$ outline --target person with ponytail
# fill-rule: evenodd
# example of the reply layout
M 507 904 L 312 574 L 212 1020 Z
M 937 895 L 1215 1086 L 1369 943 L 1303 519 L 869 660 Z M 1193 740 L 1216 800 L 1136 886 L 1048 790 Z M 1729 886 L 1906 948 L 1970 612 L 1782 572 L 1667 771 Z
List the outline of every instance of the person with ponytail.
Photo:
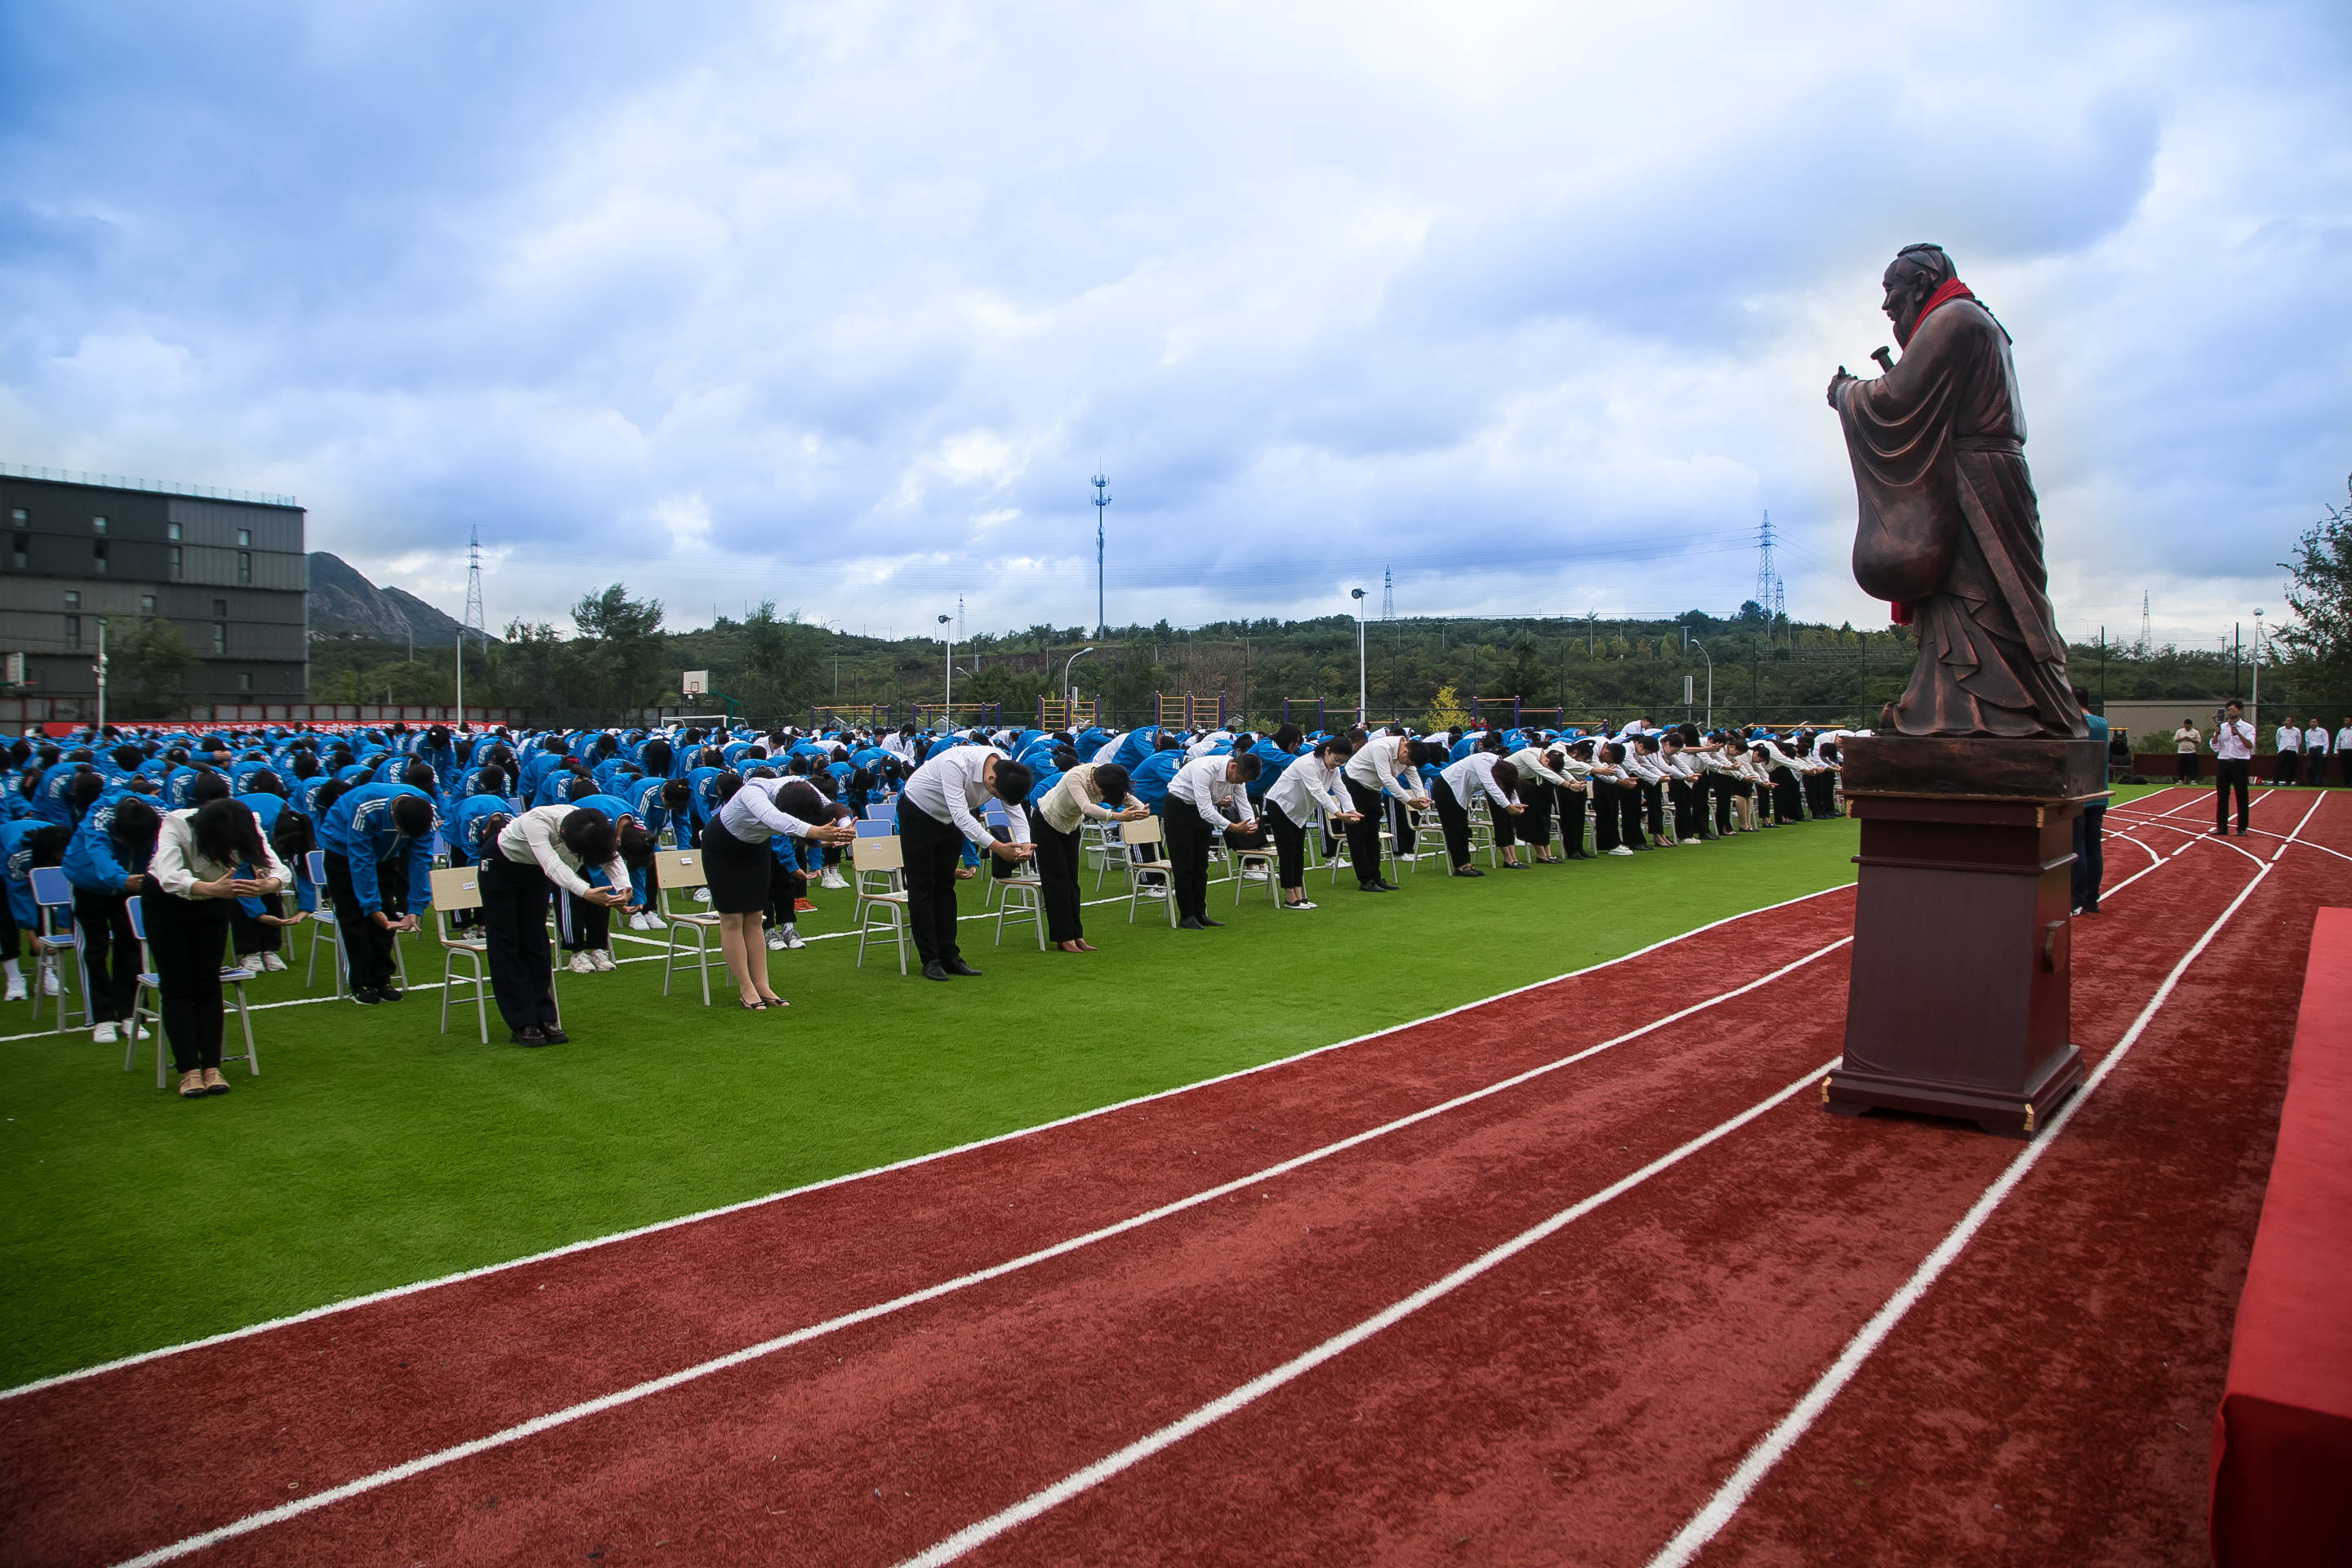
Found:
M 161 823 L 151 869 L 141 895 L 146 932 L 159 985 L 159 1014 L 180 1078 L 178 1094 L 185 1100 L 226 1094 L 231 1087 L 220 1072 L 224 1023 L 221 964 L 236 900 L 269 898 L 286 887 L 290 875 L 265 837 L 251 808 L 225 795 L 171 813 Z
M 1097 952 L 1084 938 L 1079 882 L 1081 829 L 1084 821 L 1118 822 L 1139 820 L 1150 815 L 1149 808 L 1130 795 L 1128 772 L 1115 763 L 1081 763 L 1074 750 L 1063 746 L 1052 753 L 1055 770 L 1039 774 L 1028 794 L 1028 816 L 1047 925 L 1047 940 L 1065 953 Z
M 129 921 L 128 900 L 141 891 L 156 844 L 159 816 L 144 796 L 124 792 L 108 792 L 89 802 L 66 849 L 62 865 L 73 888 L 75 921 L 81 932 L 82 959 L 88 980 L 88 1014 L 96 1043 L 112 1043 L 117 1037 L 117 1023 L 128 1023 L 140 969 L 139 947 Z

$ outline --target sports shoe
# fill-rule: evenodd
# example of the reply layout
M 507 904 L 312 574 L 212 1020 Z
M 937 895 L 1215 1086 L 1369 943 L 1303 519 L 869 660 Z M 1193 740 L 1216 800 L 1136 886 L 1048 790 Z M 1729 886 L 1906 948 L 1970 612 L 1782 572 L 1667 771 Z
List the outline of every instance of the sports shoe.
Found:
M 351 993 L 351 1000 L 355 1004 L 366 1005 L 374 1005 L 385 1000 L 382 992 L 372 989 L 358 989 Z
M 769 931 L 766 939 L 766 945 L 769 951 L 783 951 L 786 946 L 785 938 L 782 929 Z
M 110 1044 L 118 1043 L 118 1036 L 115 1025 L 111 1022 L 100 1022 L 92 1028 L 92 1043 Z
M 797 950 L 804 948 L 807 944 L 806 940 L 801 936 L 795 929 L 786 928 L 781 933 L 782 938 L 782 946 L 783 950 Z
M 43 993 L 45 996 L 55 998 L 60 994 L 60 985 L 58 974 L 55 968 L 44 969 L 42 975 Z
M 817 907 L 814 903 L 805 899 L 796 899 L 793 905 L 793 912 L 797 914 L 815 911 Z
M 1611 856 L 1625 857 L 1629 858 L 1635 852 L 1631 848 L 1622 845 L 1604 852 Z
M 609 951 L 604 949 L 596 949 L 588 951 L 588 955 L 596 970 L 601 973 L 614 972 L 617 966 Z
M 282 972 L 288 969 L 288 965 L 280 954 L 275 952 L 265 952 L 260 956 L 260 967 L 266 971 L 272 972 Z
M 831 889 L 845 889 L 848 885 L 836 868 L 828 867 L 824 871 L 820 880 L 820 887 Z
M 597 967 L 585 949 L 573 954 L 568 966 L 571 972 L 579 974 L 586 974 L 597 972 Z
M 711 895 L 708 887 L 695 889 L 694 894 L 694 901 L 706 904 L 711 901 Z
M 28 984 L 21 973 L 7 979 L 5 1001 L 23 1001 L 28 998 Z
M 628 924 L 630 929 L 641 931 L 656 929 L 656 922 L 653 916 L 648 912 L 642 912 L 629 916 Z
M 1243 881 L 1252 883 L 1264 883 L 1269 879 L 1269 873 L 1264 866 L 1259 865 L 1247 868 L 1243 873 Z
M 1703 840 L 1697 837 L 1683 838 L 1679 841 L 1680 847 L 1697 847 L 1701 845 Z

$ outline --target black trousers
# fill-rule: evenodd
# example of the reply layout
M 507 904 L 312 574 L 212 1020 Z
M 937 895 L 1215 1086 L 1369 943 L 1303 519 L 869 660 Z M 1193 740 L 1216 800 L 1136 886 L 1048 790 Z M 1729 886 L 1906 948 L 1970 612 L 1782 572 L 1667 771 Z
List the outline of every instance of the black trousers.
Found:
M 1787 767 L 1778 767 L 1773 770 L 1772 806 L 1775 819 L 1781 822 L 1795 822 L 1803 820 L 1802 792 L 1794 772 Z
M 1810 814 L 1818 820 L 1835 815 L 1834 794 L 1835 773 L 1825 768 L 1820 772 L 1804 776 L 1804 790 Z
M 1032 812 L 1030 823 L 1049 942 L 1058 943 L 1083 940 L 1082 902 L 1078 876 L 1081 858 L 1082 828 L 1075 828 L 1066 834 L 1056 831 L 1045 820 L 1043 812 Z
M 2105 806 L 2091 806 L 2075 816 L 2074 830 L 2074 861 L 2072 869 L 2072 906 L 2076 909 L 2095 912 L 2098 906 L 2098 894 L 2104 879 L 2103 839 Z
M 1550 821 L 1556 807 L 1557 787 L 1540 779 L 1523 777 L 1518 794 L 1526 811 L 1513 821 L 1510 830 L 1512 843 L 1527 843 L 1538 852 L 1548 849 L 1552 836 Z
M 903 855 L 903 876 L 908 897 L 909 924 L 922 963 L 954 963 L 961 958 L 957 940 L 957 870 L 965 839 L 957 828 L 907 803 L 902 795 L 898 814 Z
M 324 857 L 328 887 L 347 958 L 350 984 L 353 991 L 383 989 L 393 985 L 397 973 L 394 932 L 378 925 L 363 907 L 352 883 L 348 858 L 329 850 Z M 404 911 L 407 868 L 395 863 L 388 876 L 384 867 L 378 867 L 378 884 L 384 915 L 396 920 Z
M 1704 775 L 1704 782 L 1712 796 L 1716 832 L 1727 836 L 1734 831 L 1732 803 L 1738 791 L 1734 780 L 1722 773 L 1711 773 Z
M 1572 856 L 1583 853 L 1588 813 L 1592 785 L 1589 784 L 1583 792 L 1563 787 L 1555 787 L 1563 848 L 1566 853 Z
M 1350 778 L 1343 780 L 1360 820 L 1345 825 L 1350 861 L 1360 884 L 1369 885 L 1381 879 L 1380 825 L 1385 807 L 1382 793 L 1365 787 Z
M 520 865 L 499 854 L 483 860 L 478 876 L 489 977 L 496 1006 L 511 1032 L 558 1022 L 551 981 L 551 957 L 546 926 L 551 886 L 537 865 Z
M 1466 808 L 1456 797 L 1449 783 L 1442 775 L 1430 780 L 1430 795 L 1440 821 L 1450 865 L 1458 869 L 1468 866 L 1471 858 L 1470 823 Z
M 1680 840 L 1699 837 L 1704 823 L 1703 781 L 1692 778 L 1675 777 L 1668 781 L 1667 786 L 1673 808 L 1675 836 Z
M 2249 784 L 2251 767 L 2250 759 L 2217 759 L 2215 791 L 2217 832 L 2228 827 L 2228 806 L 2230 793 L 2234 789 L 2236 798 L 2238 827 L 2242 835 L 2249 826 L 2250 810 Z
M 1163 824 L 1179 918 L 1201 919 L 1205 916 L 1208 853 L 1212 831 L 1188 805 L 1172 798 L 1168 802 Z
M 259 918 L 247 914 L 239 902 L 231 900 L 228 903 L 232 950 L 238 959 L 266 952 L 278 952 L 283 948 L 283 927 L 264 923 Z M 283 894 L 267 894 L 260 898 L 265 912 L 274 917 L 284 918 Z
M 2177 754 L 2177 779 L 2184 782 L 2193 780 L 2198 774 L 2198 754 L 2194 752 L 2181 752 Z
M 2300 752 L 2279 752 L 2273 759 L 2271 782 L 2275 785 L 2294 784 L 2299 781 Z
M 223 990 L 219 973 L 229 926 L 229 900 L 181 899 L 151 881 L 142 894 L 142 915 L 160 986 L 159 1014 L 177 1071 L 219 1068 L 224 1033 Z
M 1594 822 L 1594 839 L 1597 851 L 1606 853 L 1621 846 L 1620 829 L 1624 818 L 1623 801 L 1633 793 L 1623 789 L 1616 780 L 1596 777 L 1590 782 Z
M 2307 750 L 2305 753 L 2304 783 L 2310 786 L 2325 785 L 2328 753 L 2323 752 Z
M 1653 838 L 1664 838 L 1666 835 L 1666 826 L 1664 815 L 1664 785 L 1657 782 L 1645 782 L 1641 785 L 1640 795 L 1648 830 Z
M 1292 821 L 1281 807 L 1269 801 L 1262 805 L 1262 821 L 1269 830 L 1277 853 L 1278 886 L 1286 891 L 1303 889 L 1307 827 Z
M 83 960 L 88 976 L 89 1017 L 92 1024 L 124 1020 L 130 1016 L 140 966 L 138 943 L 130 926 L 127 892 L 99 892 L 76 887 L 73 891 L 74 918 L 83 935 Z

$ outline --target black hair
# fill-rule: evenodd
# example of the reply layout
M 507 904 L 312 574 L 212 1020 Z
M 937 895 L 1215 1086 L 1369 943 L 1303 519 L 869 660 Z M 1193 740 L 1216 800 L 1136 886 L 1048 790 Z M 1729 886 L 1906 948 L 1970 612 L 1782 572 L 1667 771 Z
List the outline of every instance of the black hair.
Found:
M 438 787 L 438 776 L 431 765 L 421 760 L 410 763 L 404 768 L 399 782 L 431 794 Z
M 305 749 L 295 755 L 290 765 L 290 770 L 297 780 L 305 781 L 317 776 L 321 770 L 316 755 Z
M 504 795 L 508 791 L 509 781 L 505 771 L 494 763 L 477 770 L 474 779 L 474 793 Z
M 1496 763 L 1493 772 L 1494 780 L 1497 787 L 1502 793 L 1514 798 L 1517 795 L 1521 782 L 1520 775 L 1516 765 L 1506 759 Z
M 1627 759 L 1624 745 L 1612 742 L 1599 748 L 1598 753 L 1603 761 L 1611 764 L 1621 764 Z
M 1125 767 L 1116 763 L 1106 763 L 1096 766 L 1092 778 L 1105 801 L 1127 798 L 1130 793 L 1131 781 Z
M 828 824 L 835 819 L 836 810 L 834 805 L 806 780 L 786 779 L 772 792 L 772 802 L 778 809 L 803 821 L 814 824 Z
M 222 795 L 198 806 L 190 821 L 191 837 L 198 856 L 215 864 L 230 868 L 248 864 L 259 869 L 268 858 L 254 811 L 241 803 Z
M 1481 752 L 1502 752 L 1506 746 L 1501 733 L 1491 729 L 1482 732 L 1475 745 L 1475 750 Z
M 124 744 L 116 747 L 110 754 L 117 766 L 126 771 L 135 771 L 145 759 L 136 745 Z
M 1343 759 L 1352 755 L 1356 749 L 1356 742 L 1350 736 L 1343 732 L 1328 736 L 1317 743 L 1315 750 L 1318 753 L 1327 754 L 1335 751 L 1339 752 Z
M 1263 762 L 1252 752 L 1235 751 L 1229 755 L 1228 763 L 1239 771 L 1237 782 L 1248 783 L 1257 778 L 1263 771 Z
M 191 805 L 201 806 L 212 801 L 228 798 L 232 792 L 229 781 L 217 772 L 206 770 L 200 772 L 189 784 L 186 796 Z
M 566 791 L 567 801 L 578 801 L 600 793 L 598 787 L 592 779 L 584 776 L 575 776 Z
M 261 769 L 248 776 L 246 793 L 272 795 L 283 799 L 288 796 L 288 788 L 277 773 L 268 769 Z
M 1696 746 L 1702 743 L 1701 733 L 1696 724 L 1686 722 L 1679 727 L 1678 734 L 1681 743 L 1685 746 Z
M 567 748 L 563 740 L 559 735 L 551 734 L 542 738 L 539 748 L 544 752 L 560 755 L 564 753 Z
M 1271 736 L 1273 742 L 1283 750 L 1295 752 L 1303 741 L 1305 734 L 1298 725 L 1286 722 L 1277 728 Z
M 609 862 L 614 856 L 616 835 L 612 820 L 596 807 L 578 807 L 565 815 L 558 827 L 558 837 L 582 863 L 601 865 Z
M 281 861 L 289 867 L 297 866 L 301 858 L 317 847 L 310 820 L 299 811 L 285 809 L 279 811 L 269 833 L 270 844 Z
M 664 784 L 660 792 L 660 799 L 664 807 L 671 811 L 684 811 L 691 805 L 691 785 L 684 779 L 671 779 Z
M 58 865 L 71 837 L 71 830 L 61 825 L 51 824 L 33 829 L 23 840 L 32 855 L 31 864 L 36 867 L 50 867 Z
M 639 870 L 649 865 L 657 847 L 657 838 L 633 819 L 624 823 L 618 833 L 618 852 L 625 865 L 633 870 Z
M 390 810 L 391 820 L 398 830 L 410 838 L 419 838 L 430 832 L 434 825 L 435 813 L 431 801 L 417 795 L 404 794 L 394 797 Z
M 1028 766 L 1017 762 L 1000 762 L 996 766 L 993 788 L 999 799 L 1010 805 L 1022 805 L 1035 781 Z
M 1056 771 L 1066 772 L 1077 765 L 1078 760 L 1076 750 L 1066 744 L 1055 748 L 1050 757 Z
M 658 738 L 647 740 L 640 751 L 641 763 L 646 773 L 668 775 L 673 765 L 675 753 L 667 742 Z
M 720 773 L 713 782 L 713 789 L 717 801 L 722 805 L 742 787 L 745 782 L 742 776 L 730 771 Z
M 152 805 L 142 797 L 126 796 L 117 803 L 109 827 L 109 835 L 119 844 L 147 847 L 151 850 L 160 831 L 161 817 Z
M 77 812 L 87 810 L 105 790 L 104 781 L 94 771 L 79 771 L 68 778 L 67 792 L 68 800 Z
M 1434 741 L 1408 740 L 1405 759 L 1410 765 L 1420 766 L 1442 763 L 1445 760 L 1448 749 Z

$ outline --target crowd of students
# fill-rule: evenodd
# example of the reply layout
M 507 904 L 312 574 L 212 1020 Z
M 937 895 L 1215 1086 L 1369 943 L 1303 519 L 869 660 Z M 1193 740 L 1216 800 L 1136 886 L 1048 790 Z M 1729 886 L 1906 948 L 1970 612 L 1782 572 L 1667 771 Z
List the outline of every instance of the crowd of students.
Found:
M 553 1002 L 550 908 L 571 970 L 610 971 L 613 919 L 641 931 L 663 928 L 654 856 L 661 842 L 699 850 L 705 885 L 690 896 L 716 915 L 722 954 L 744 1009 L 779 1008 L 766 954 L 803 945 L 795 922 L 813 886 L 838 889 L 855 820 L 887 804 L 902 846 L 909 926 L 929 980 L 976 975 L 956 943 L 957 886 L 988 865 L 1000 876 L 1034 875 L 1051 945 L 1087 952 L 1077 879 L 1085 825 L 1160 821 L 1160 843 L 1135 857 L 1164 860 L 1181 929 L 1212 930 L 1205 895 L 1213 842 L 1269 854 L 1283 909 L 1304 913 L 1307 836 L 1349 864 L 1361 892 L 1395 892 L 1385 857 L 1415 854 L 1433 821 L 1450 873 L 1472 878 L 1473 818 L 1483 804 L 1502 868 L 1630 855 L 1837 814 L 1838 731 L 1711 731 L 1634 721 L 1611 734 L 1502 730 L 1180 732 L 1169 730 L 962 732 L 646 730 L 476 733 L 443 727 L 194 732 L 114 729 L 60 738 L 27 734 L 8 749 L 16 786 L 0 793 L 0 844 L 10 889 L 0 936 L 9 1000 L 37 983 L 54 994 L 65 924 L 79 926 L 89 1025 L 100 1042 L 128 1027 L 140 957 L 129 910 L 138 899 L 162 991 L 160 1014 L 186 1099 L 221 1094 L 220 963 L 282 970 L 286 931 L 331 901 L 354 1004 L 398 1002 L 396 937 L 427 914 L 434 859 L 478 868 L 479 906 L 451 917 L 479 931 L 499 1012 L 518 1045 L 565 1041 Z M 31 870 L 58 866 L 73 889 L 70 916 L 35 908 Z M 31 982 L 21 966 L 26 933 L 47 962 Z

